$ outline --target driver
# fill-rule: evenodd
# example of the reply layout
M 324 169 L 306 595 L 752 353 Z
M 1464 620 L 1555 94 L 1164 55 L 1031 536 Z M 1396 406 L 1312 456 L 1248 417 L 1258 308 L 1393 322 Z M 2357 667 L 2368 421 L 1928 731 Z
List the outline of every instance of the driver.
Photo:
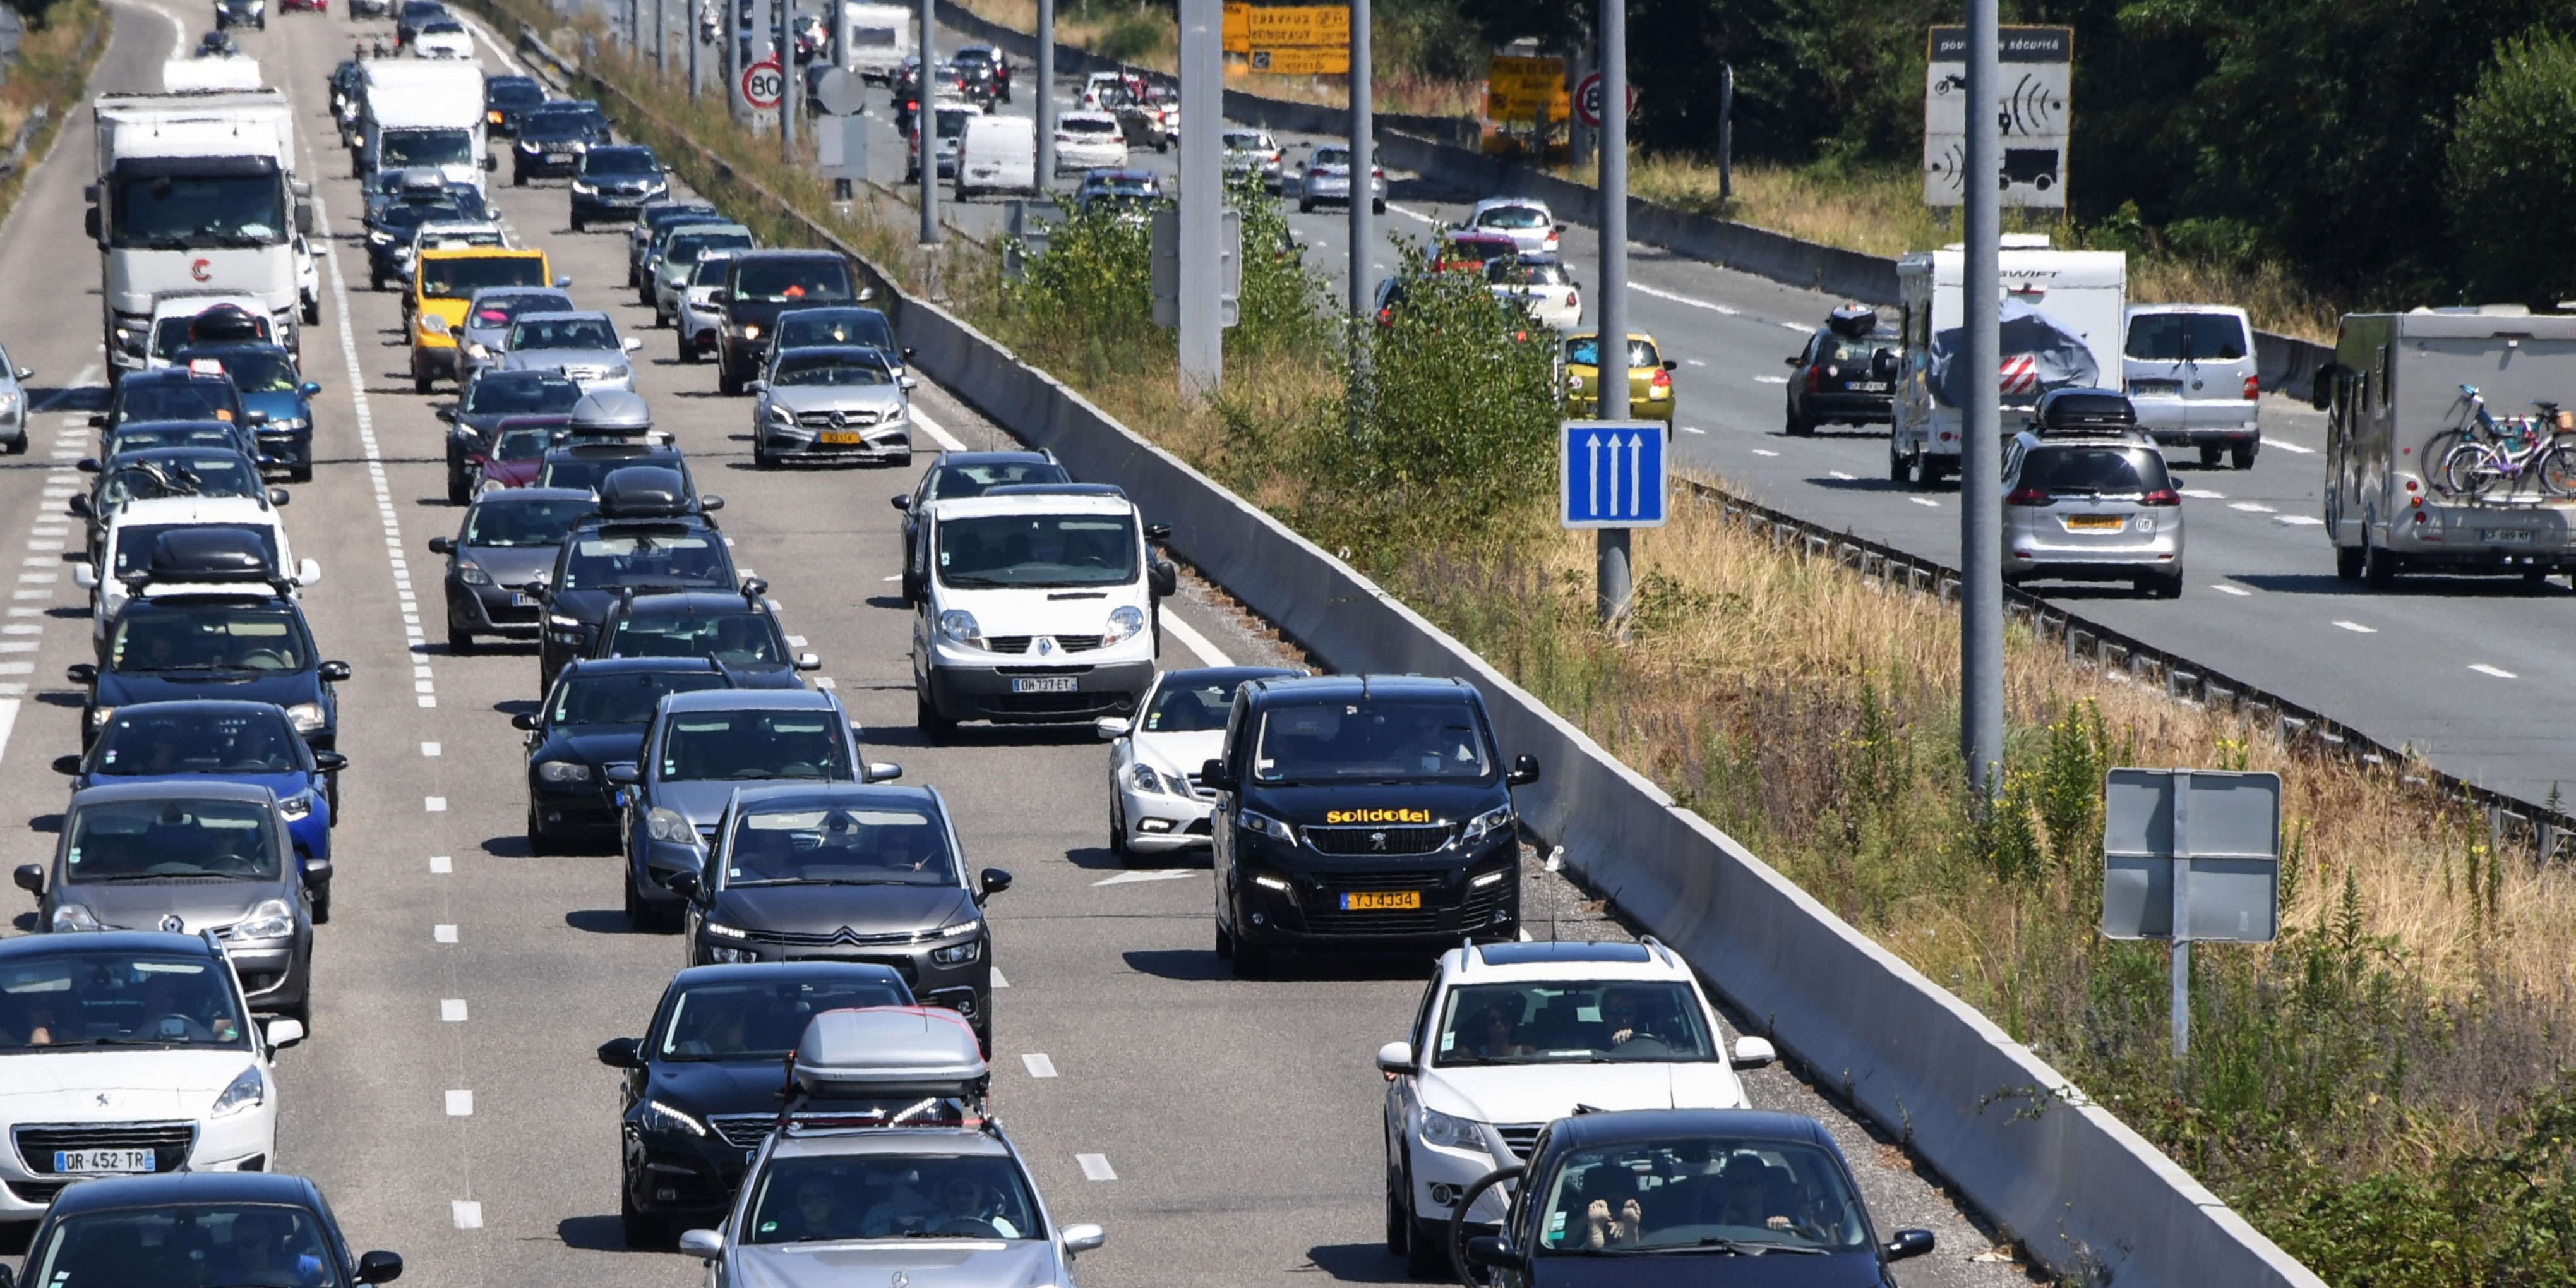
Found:
M 1639 1038 L 1655 1039 L 1659 1036 L 1648 1027 L 1641 1000 L 1632 989 L 1615 987 L 1605 992 L 1600 1005 L 1600 1012 L 1610 1047 L 1617 1047 Z
M 938 1187 L 944 1208 L 940 1228 L 947 1230 L 963 1227 L 977 1233 L 972 1227 L 987 1227 L 1004 1237 L 1017 1237 L 1018 1231 L 1004 1215 L 1000 1195 L 972 1176 L 954 1175 L 943 1180 Z
M 318 1288 L 330 1282 L 310 1235 L 301 1237 L 300 1224 L 291 1213 L 277 1209 L 254 1207 L 242 1209 L 233 1220 L 229 1247 L 234 1266 L 228 1280 L 245 1284 L 292 1284 L 300 1288 Z
M 204 1021 L 199 1007 L 186 1005 L 178 980 L 166 973 L 154 972 L 144 976 L 138 991 L 141 1006 L 137 1031 L 154 1036 L 195 1041 L 231 1041 L 238 1035 L 230 1017 L 219 1017 L 209 1024 Z

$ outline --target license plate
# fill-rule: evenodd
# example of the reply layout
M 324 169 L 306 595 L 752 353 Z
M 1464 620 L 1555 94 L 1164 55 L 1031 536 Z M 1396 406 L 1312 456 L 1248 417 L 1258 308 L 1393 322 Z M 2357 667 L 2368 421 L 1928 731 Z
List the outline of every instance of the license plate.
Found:
M 2529 529 L 2479 529 L 2479 540 L 2490 543 L 2529 544 L 2534 540 L 2534 531 Z
M 512 607 L 530 607 L 534 602 L 529 595 L 519 592 L 513 592 L 510 596 L 510 603 Z
M 2115 531 L 2121 529 L 2125 520 L 2120 516 L 2096 515 L 2079 515 L 2067 517 L 2066 526 L 2071 530 L 2092 530 Z
M 55 1151 L 55 1171 L 59 1173 L 147 1173 L 155 1170 L 156 1152 L 149 1149 L 87 1149 Z
M 1076 691 L 1076 679 L 1070 676 L 1056 677 L 1037 677 L 1013 678 L 1011 690 L 1015 693 L 1068 693 Z
M 2180 393 L 2180 382 L 2163 380 L 2138 380 L 2131 382 L 2131 392 L 2138 394 L 2150 394 L 2165 395 Z
M 563 164 L 568 163 L 573 159 L 569 153 L 559 153 L 557 154 L 546 154 L 545 161 L 549 164 Z
M 847 430 L 831 431 L 819 432 L 818 441 L 825 445 L 860 445 L 863 440 L 860 432 Z
M 1339 895 L 1340 908 L 1344 910 L 1415 910 L 1421 907 L 1422 896 L 1420 891 L 1395 891 L 1391 892 L 1346 892 Z
M 1889 388 L 1888 382 L 1880 381 L 1856 381 L 1849 383 L 1849 388 L 1862 392 L 1886 392 Z

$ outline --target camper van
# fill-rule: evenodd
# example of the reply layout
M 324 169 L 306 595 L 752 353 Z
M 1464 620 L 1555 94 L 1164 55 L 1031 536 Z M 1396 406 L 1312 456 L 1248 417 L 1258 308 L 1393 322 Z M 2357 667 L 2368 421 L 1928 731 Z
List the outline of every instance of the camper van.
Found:
M 2006 321 L 1998 376 L 2002 401 L 2001 423 L 1983 428 L 2003 439 L 2019 431 L 2043 394 L 2064 387 L 2120 388 L 2126 280 L 2124 253 L 2053 250 L 2046 234 L 2005 234 L 1998 260 Z M 1963 346 L 1962 245 L 1954 244 L 1936 251 L 1911 253 L 1898 260 L 1904 354 L 1895 396 L 1890 447 L 1890 479 L 1925 487 L 1958 470 L 1964 429 L 1957 397 L 1967 387 L 1950 365 Z

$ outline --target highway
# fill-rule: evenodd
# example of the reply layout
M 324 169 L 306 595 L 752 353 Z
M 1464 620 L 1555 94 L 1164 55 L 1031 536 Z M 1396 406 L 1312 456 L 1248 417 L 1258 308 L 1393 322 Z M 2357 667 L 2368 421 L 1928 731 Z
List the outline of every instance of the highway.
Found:
M 317 1179 L 355 1247 L 399 1250 L 409 1285 L 687 1285 L 702 1273 L 691 1259 L 622 1249 L 616 1215 L 616 1076 L 592 1055 L 602 1040 L 636 1034 L 683 953 L 676 937 L 630 932 L 620 909 L 620 859 L 608 854 L 532 857 L 524 841 L 520 738 L 507 719 L 536 700 L 533 648 L 496 647 L 452 657 L 441 640 L 439 563 L 425 548 L 459 519 L 443 497 L 439 400 L 412 394 L 395 295 L 364 290 L 356 192 L 326 116 L 322 82 L 358 31 L 335 8 L 331 15 L 279 14 L 240 41 L 296 103 L 320 210 L 324 321 L 304 335 L 304 374 L 317 381 L 317 480 L 297 489 L 285 521 L 326 572 L 304 601 L 322 653 L 355 669 L 340 691 L 345 775 L 334 920 L 317 933 L 313 1038 L 281 1054 L 279 1167 Z M 716 396 L 711 366 L 681 367 L 623 283 L 623 232 L 569 233 L 561 183 L 511 189 L 504 170 L 494 203 L 521 240 L 546 247 L 580 299 L 648 339 L 638 385 L 715 493 L 739 564 L 769 580 L 790 632 L 824 657 L 822 676 L 868 730 L 864 750 L 948 794 L 970 862 L 1017 875 L 991 906 L 998 969 L 995 1100 L 1059 1220 L 1105 1223 L 1109 1244 L 1080 1263 L 1089 1285 L 1391 1282 L 1401 1269 L 1383 1250 L 1377 1045 L 1402 1035 L 1429 970 L 1415 957 L 1328 963 L 1261 982 L 1234 981 L 1213 954 L 1205 863 L 1125 871 L 1106 852 L 1106 752 L 1088 731 L 969 731 L 951 746 L 923 747 L 911 729 L 907 612 L 896 597 L 896 517 L 884 498 L 912 486 L 911 471 L 754 473 L 743 436 L 751 400 Z M 60 677 L 89 655 L 84 606 L 66 567 L 79 540 L 61 510 L 95 441 L 85 415 L 104 403 L 93 253 L 79 232 L 91 137 L 79 113 L 0 231 L 0 293 L 26 304 L 0 332 L 14 362 L 36 368 L 32 453 L 0 463 L 0 529 L 25 547 L 0 648 L 0 787 L 29 820 L 9 841 L 8 865 L 49 858 L 65 789 L 48 762 L 76 749 L 80 694 Z M 1772 1069 L 1748 1078 L 1758 1105 L 1817 1114 L 1841 1138 L 1881 1227 L 1931 1226 L 1941 1251 L 1896 1267 L 1903 1285 L 1999 1285 L 2023 1280 L 1940 1187 L 1790 1074 Z M 195 37 L 203 12 L 121 1 L 97 90 L 158 89 L 161 59 Z M 1166 606 L 1168 666 L 1277 655 L 1250 624 L 1190 587 Z M 1626 934 L 1530 855 L 1525 915 L 1536 934 Z M 1008 441 L 948 391 L 925 385 L 916 405 L 940 442 L 999 447 Z

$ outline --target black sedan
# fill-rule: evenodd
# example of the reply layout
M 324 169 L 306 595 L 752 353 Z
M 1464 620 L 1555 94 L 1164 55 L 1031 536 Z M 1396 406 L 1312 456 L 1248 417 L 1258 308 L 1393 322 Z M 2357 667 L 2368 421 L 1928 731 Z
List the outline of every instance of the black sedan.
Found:
M 702 514 L 676 510 L 664 516 L 587 519 L 563 542 L 552 575 L 540 585 L 548 621 L 540 651 L 540 683 L 548 687 L 566 662 L 591 654 L 591 645 L 623 590 L 642 587 L 731 591 L 740 583 L 722 534 Z
M 26 1249 L 30 1283 L 50 1284 L 384 1284 L 401 1277 L 403 1258 L 389 1251 L 367 1251 L 350 1260 L 349 1245 L 318 1188 L 306 1178 L 262 1171 L 179 1172 L 97 1178 L 66 1187 L 52 1200 Z M 221 1268 L 206 1263 L 219 1257 Z
M 764 588 L 756 579 L 737 591 L 703 590 L 656 591 L 621 595 L 610 609 L 592 646 L 592 658 L 705 658 L 727 669 L 744 688 L 802 688 L 797 672 L 820 668 L 819 658 L 809 652 L 794 652 L 773 610 L 760 593 Z
M 543 86 L 530 76 L 494 76 L 486 80 L 486 108 L 487 132 L 496 137 L 515 138 L 521 120 L 527 111 L 543 105 L 547 100 Z
M 794 1048 L 812 1016 L 831 1009 L 911 1005 L 913 998 L 899 973 L 888 966 L 839 962 L 706 966 L 684 969 L 669 983 L 643 1038 L 615 1038 L 597 1049 L 600 1063 L 623 1071 L 620 1212 L 625 1244 L 636 1249 L 665 1247 L 676 1230 L 720 1224 L 745 1173 L 748 1159 L 770 1132 L 778 1117 L 781 1061 Z
M 142 594 L 128 601 L 108 628 L 102 664 L 80 663 L 67 668 L 69 682 L 89 689 L 82 727 L 85 749 L 115 709 L 148 701 L 213 698 L 273 703 L 285 709 L 299 734 L 318 752 L 336 749 L 336 685 L 352 675 L 347 662 L 321 660 L 298 604 L 269 579 L 265 555 L 254 537 L 235 529 L 208 527 L 167 533 L 157 541 L 151 564 L 152 579 L 207 587 L 207 592 L 163 597 Z
M 514 715 L 512 725 L 526 732 L 527 832 L 533 852 L 547 853 L 575 841 L 601 842 L 615 839 L 621 816 L 603 774 L 606 765 L 635 762 L 660 699 L 670 693 L 733 687 L 734 678 L 706 658 L 647 658 L 579 660 L 566 667 L 538 710 Z
M 891 497 L 894 508 L 905 513 L 902 536 L 907 576 L 917 571 L 913 555 L 921 517 L 931 502 L 979 496 L 996 487 L 1008 485 L 1068 483 L 1071 478 L 1049 451 L 943 452 L 922 475 L 913 492 Z
M 230 378 L 214 363 L 203 371 L 181 365 L 131 373 L 115 384 L 107 410 L 90 416 L 90 426 L 112 432 L 131 422 L 186 421 L 220 421 L 237 426 L 257 427 Z M 254 439 L 250 450 L 257 451 Z
M 1820 423 L 1835 423 L 1855 426 L 1892 423 L 1893 388 L 1900 369 L 1897 336 L 1876 333 L 1876 312 L 1860 305 L 1837 309 L 1826 327 L 1817 329 L 1799 353 L 1785 360 L 1794 369 L 1788 383 L 1785 429 L 1790 436 L 1809 436 Z
M 561 542 L 578 521 L 596 511 L 596 500 L 584 489 L 499 488 L 483 492 L 467 509 L 456 536 L 431 538 L 429 550 L 445 558 L 445 611 L 450 654 L 471 653 L 480 635 L 533 640 L 541 629 L 539 602 L 520 587 L 551 572 Z
M 611 140 L 610 130 L 595 105 L 587 103 L 557 102 L 532 109 L 523 116 L 512 152 L 514 186 L 524 186 L 532 178 L 570 176 L 589 147 L 607 145 Z

